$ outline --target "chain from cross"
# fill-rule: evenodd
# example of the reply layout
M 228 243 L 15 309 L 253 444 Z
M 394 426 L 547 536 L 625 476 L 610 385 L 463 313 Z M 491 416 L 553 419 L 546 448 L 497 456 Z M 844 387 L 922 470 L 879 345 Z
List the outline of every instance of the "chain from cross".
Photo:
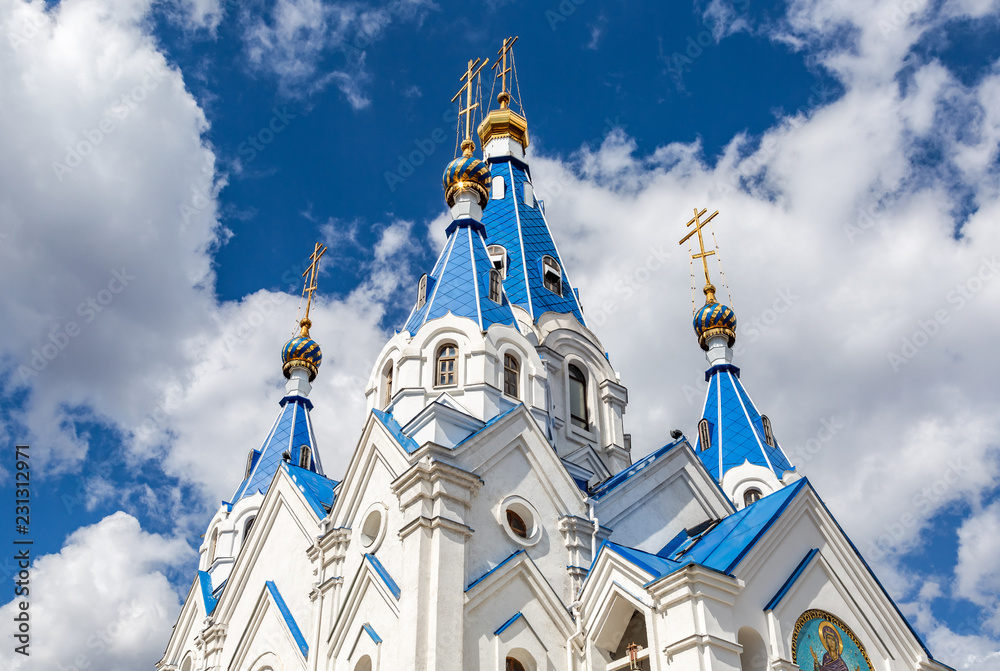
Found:
M 703 209 L 699 212 L 697 208 L 694 208 L 694 217 L 685 225 L 688 227 L 694 225 L 694 230 L 692 230 L 679 241 L 679 244 L 683 244 L 694 235 L 697 233 L 700 252 L 692 255 L 692 259 L 696 259 L 700 258 L 702 260 L 705 277 L 706 285 L 711 287 L 711 283 L 707 261 L 707 257 L 716 254 L 714 250 L 706 251 L 703 238 L 702 229 L 720 212 L 716 211 L 703 221 L 699 220 L 701 216 L 705 215 L 707 208 Z
M 308 295 L 304 320 L 308 322 L 313 294 L 317 289 L 317 281 L 318 269 L 320 260 L 327 250 L 327 247 L 317 242 L 315 245 L 313 253 L 310 255 L 311 263 L 302 274 L 303 278 L 309 275 L 304 284 L 303 295 Z
M 514 44 L 518 40 L 518 35 L 511 38 L 505 38 L 502 47 L 497 53 L 499 58 L 492 68 L 494 70 L 499 69 L 495 78 L 501 79 L 501 91 L 498 97 L 502 109 L 506 108 L 508 104 L 510 96 L 507 90 L 507 74 L 510 73 L 512 68 L 508 64 L 508 56 Z
M 479 103 L 472 103 L 472 88 L 473 79 L 489 62 L 488 58 L 481 63 L 478 57 L 475 61 L 469 60 L 466 72 L 460 77 L 460 81 L 464 82 L 462 86 L 451 100 L 452 103 L 459 99 L 459 120 L 464 114 L 465 118 L 465 136 L 463 146 L 465 142 L 472 142 L 471 137 L 471 117 L 473 110 L 479 106 Z M 463 110 L 460 98 L 463 93 L 466 93 L 466 106 Z

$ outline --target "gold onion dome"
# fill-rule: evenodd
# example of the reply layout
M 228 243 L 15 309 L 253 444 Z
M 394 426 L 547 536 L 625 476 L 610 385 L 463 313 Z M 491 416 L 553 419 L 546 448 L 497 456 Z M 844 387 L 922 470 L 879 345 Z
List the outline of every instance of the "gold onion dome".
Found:
M 473 191 L 477 194 L 480 206 L 485 207 L 488 201 L 488 193 L 491 177 L 488 165 L 472 156 L 474 145 L 472 141 L 468 139 L 462 142 L 463 155 L 450 162 L 444 171 L 443 180 L 443 185 L 449 207 L 455 205 L 455 197 L 459 191 L 467 189 Z
M 312 382 L 315 378 L 322 360 L 322 353 L 319 344 L 309 336 L 309 329 L 312 325 L 310 319 L 306 318 L 300 321 L 301 329 L 300 334 L 287 342 L 282 349 L 283 373 L 286 378 L 290 378 L 292 368 L 299 366 L 309 370 L 309 381 Z
M 717 335 L 727 336 L 729 348 L 735 344 L 737 319 L 735 313 L 732 308 L 717 302 L 715 298 L 715 288 L 711 283 L 705 287 L 706 301 L 705 305 L 695 312 L 693 322 L 694 329 L 698 337 L 699 343 L 703 350 L 708 351 L 708 340 Z

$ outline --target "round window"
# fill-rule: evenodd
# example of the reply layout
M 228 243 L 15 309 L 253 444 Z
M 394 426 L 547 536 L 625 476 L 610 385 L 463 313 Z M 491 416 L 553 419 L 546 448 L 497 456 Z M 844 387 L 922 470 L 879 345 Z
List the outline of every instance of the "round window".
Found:
M 362 546 L 362 551 L 368 553 L 374 553 L 380 545 L 384 537 L 385 533 L 386 521 L 385 507 L 382 503 L 377 503 L 372 505 L 364 515 L 359 534 L 359 540 Z
M 538 542 L 541 536 L 541 529 L 537 522 L 539 517 L 534 508 L 524 499 L 518 496 L 510 496 L 501 503 L 499 521 L 509 537 L 520 545 L 531 546 Z

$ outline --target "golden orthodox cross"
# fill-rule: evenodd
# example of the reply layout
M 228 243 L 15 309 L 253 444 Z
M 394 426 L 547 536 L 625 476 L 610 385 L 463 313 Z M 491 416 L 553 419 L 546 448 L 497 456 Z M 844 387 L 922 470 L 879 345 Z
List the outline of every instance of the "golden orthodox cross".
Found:
M 501 93 L 497 96 L 503 110 L 507 107 L 510 97 L 507 91 L 507 74 L 511 72 L 512 68 L 508 64 L 508 55 L 519 36 L 515 36 L 511 38 L 505 38 L 501 49 L 497 52 L 500 57 L 493 67 L 494 70 L 499 69 L 495 77 L 501 79 Z
M 707 208 L 700 211 L 694 207 L 694 217 L 685 226 L 695 226 L 694 230 L 691 231 L 678 242 L 683 245 L 693 234 L 697 233 L 700 252 L 692 255 L 692 259 L 696 259 L 700 258 L 702 260 L 705 277 L 706 285 L 711 286 L 707 261 L 707 256 L 714 255 L 715 251 L 710 250 L 706 252 L 703 237 L 702 228 L 710 222 L 720 212 L 716 211 L 703 221 L 699 219 L 707 212 Z
M 319 264 L 320 260 L 327 250 L 327 247 L 317 242 L 315 245 L 313 253 L 309 257 L 312 262 L 302 274 L 303 278 L 309 275 L 304 284 L 303 294 L 308 294 L 304 320 L 308 322 L 313 294 L 317 289 L 316 283 Z
M 475 61 L 469 60 L 467 70 L 459 79 L 464 82 L 460 89 L 451 100 L 452 103 L 459 99 L 459 118 L 465 115 L 465 137 L 463 143 L 463 152 L 465 148 L 465 142 L 472 142 L 471 137 L 471 119 L 472 111 L 478 107 L 478 103 L 472 103 L 472 85 L 473 79 L 482 69 L 488 63 L 489 59 L 487 59 L 480 64 L 478 57 Z M 466 94 L 466 106 L 463 110 L 460 98 L 464 91 Z

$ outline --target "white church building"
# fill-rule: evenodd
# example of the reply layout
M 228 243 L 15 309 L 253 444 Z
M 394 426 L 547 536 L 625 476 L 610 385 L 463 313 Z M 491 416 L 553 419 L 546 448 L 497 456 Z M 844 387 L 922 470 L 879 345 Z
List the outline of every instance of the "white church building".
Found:
M 277 417 L 259 446 L 249 446 L 244 478 L 208 524 L 199 567 L 157 670 L 162 671 L 599 671 L 621 669 L 704 671 L 940 671 L 950 668 L 934 659 L 808 480 L 799 476 L 776 440 L 770 421 L 749 397 L 733 358 L 737 316 L 717 301 L 705 267 L 705 304 L 693 315 L 696 336 L 707 357 L 708 392 L 693 439 L 675 432 L 663 447 L 633 462 L 623 421 L 629 396 L 582 307 L 532 186 L 526 118 L 509 106 L 509 40 L 498 57 L 500 96 L 478 127 L 483 159 L 476 158 L 470 131 L 443 178 L 452 218 L 440 258 L 419 281 L 411 314 L 374 361 L 365 392 L 369 411 L 348 463 L 322 465 L 317 437 L 334 431 L 312 425 L 310 390 L 322 362 L 320 346 L 309 337 L 309 303 L 300 331 L 281 351 L 287 386 Z M 470 127 L 474 63 L 465 76 L 465 126 Z M 688 238 L 711 220 L 696 210 Z M 311 300 L 321 249 L 318 245 L 307 290 Z

